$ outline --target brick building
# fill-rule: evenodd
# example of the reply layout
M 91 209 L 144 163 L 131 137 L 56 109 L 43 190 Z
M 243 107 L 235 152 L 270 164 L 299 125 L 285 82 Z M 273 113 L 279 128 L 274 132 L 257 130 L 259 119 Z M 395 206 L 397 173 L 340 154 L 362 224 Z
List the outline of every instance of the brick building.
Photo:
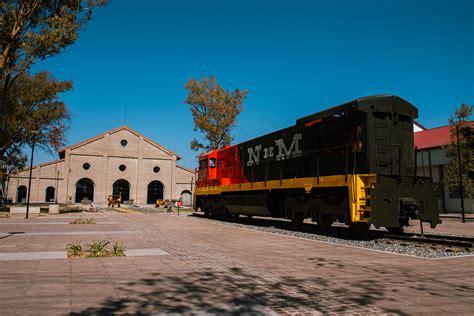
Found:
M 58 152 L 59 160 L 44 163 L 33 167 L 30 201 L 34 203 L 43 202 L 72 203 L 78 203 L 86 199 L 91 201 L 95 204 L 105 204 L 108 196 L 114 194 L 121 194 L 122 200 L 139 205 L 154 204 L 157 198 L 173 200 L 182 199 L 184 204 L 191 204 L 191 198 L 194 187 L 195 177 L 194 171 L 181 166 L 176 163 L 181 157 L 125 125 L 117 128 L 63 149 Z M 7 198 L 20 203 L 26 201 L 28 186 L 29 168 L 9 177 Z

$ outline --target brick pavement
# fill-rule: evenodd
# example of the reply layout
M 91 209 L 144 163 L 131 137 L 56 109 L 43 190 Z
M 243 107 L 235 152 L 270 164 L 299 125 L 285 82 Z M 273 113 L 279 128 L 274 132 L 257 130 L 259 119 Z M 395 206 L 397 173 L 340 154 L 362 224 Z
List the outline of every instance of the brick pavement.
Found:
M 23 236 L 16 234 L 0 238 L 0 253 L 32 251 L 62 251 L 68 242 L 81 239 L 83 243 L 104 238 L 123 242 L 128 249 L 159 248 L 170 255 L 141 257 L 0 261 L 0 314 L 120 314 L 124 313 L 141 314 L 166 313 L 193 314 L 356 314 L 380 314 L 384 313 L 407 314 L 471 314 L 474 310 L 474 257 L 434 260 L 420 259 L 339 246 L 240 229 L 166 214 L 148 215 L 101 213 L 86 216 L 108 224 L 100 225 L 66 225 L 72 216 L 51 216 L 29 220 L 28 223 L 51 222 L 66 224 L 27 225 L 22 219 L 0 219 L 0 232 L 57 233 L 53 235 Z M 103 235 L 57 235 L 62 232 L 99 231 Z M 119 230 L 131 232 L 123 235 L 105 233 Z

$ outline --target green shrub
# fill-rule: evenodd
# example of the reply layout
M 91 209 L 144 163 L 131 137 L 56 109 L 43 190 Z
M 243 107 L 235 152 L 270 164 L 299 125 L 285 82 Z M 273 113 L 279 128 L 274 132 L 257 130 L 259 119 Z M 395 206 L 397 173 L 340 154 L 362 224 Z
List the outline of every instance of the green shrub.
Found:
M 89 250 L 90 256 L 95 257 L 99 257 L 106 256 L 110 254 L 110 250 L 105 247 L 109 244 L 110 244 L 110 241 L 106 240 L 101 240 L 103 241 L 93 241 L 93 242 L 89 244 Z
M 67 250 L 68 257 L 100 257 L 121 256 L 125 256 L 125 249 L 122 245 L 117 242 L 113 245 L 112 250 L 106 247 L 111 243 L 109 240 L 104 240 L 100 241 L 94 241 L 88 245 L 89 249 L 84 251 L 80 241 L 77 241 L 69 243 L 66 248 Z
M 74 241 L 76 242 L 69 243 L 66 248 L 68 253 L 68 256 L 81 256 L 82 254 L 82 249 L 81 242 L 79 241 Z
M 117 242 L 113 245 L 113 252 L 114 256 L 125 256 L 125 248 Z

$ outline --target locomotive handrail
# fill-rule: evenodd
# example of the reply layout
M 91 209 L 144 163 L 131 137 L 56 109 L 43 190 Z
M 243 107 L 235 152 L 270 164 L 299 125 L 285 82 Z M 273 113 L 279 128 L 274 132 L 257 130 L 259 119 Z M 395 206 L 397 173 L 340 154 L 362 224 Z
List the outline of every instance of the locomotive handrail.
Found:
M 346 144 L 345 157 L 345 181 L 347 184 L 348 176 L 348 150 L 347 150 L 350 145 L 349 143 L 347 146 Z
M 417 146 L 415 146 L 414 151 L 414 170 L 413 183 L 415 183 L 417 178 L 417 159 L 418 161 L 417 156 L 418 150 Z

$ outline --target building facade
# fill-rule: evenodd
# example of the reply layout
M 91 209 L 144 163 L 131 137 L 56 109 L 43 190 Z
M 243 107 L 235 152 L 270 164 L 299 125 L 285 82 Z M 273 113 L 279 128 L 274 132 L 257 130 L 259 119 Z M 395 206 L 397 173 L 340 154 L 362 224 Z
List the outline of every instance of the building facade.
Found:
M 48 202 L 67 203 L 80 203 L 84 201 L 90 201 L 96 205 L 106 204 L 108 195 L 121 195 L 123 201 L 129 201 L 130 204 L 143 205 L 155 204 L 157 199 L 182 200 L 185 205 L 191 204 L 195 180 L 195 172 L 176 163 L 182 157 L 163 147 L 127 126 L 120 127 L 58 151 L 59 159 L 32 167 L 30 201 L 34 203 Z M 29 168 L 9 176 L 7 198 L 15 202 L 21 203 L 26 201 L 28 189 Z
M 461 203 L 458 189 L 452 190 L 457 187 L 457 182 L 452 184 L 446 183 L 446 166 L 450 160 L 446 156 L 444 147 L 450 143 L 451 137 L 451 130 L 450 126 L 436 127 L 438 128 L 424 129 L 415 132 L 414 136 L 417 149 L 417 174 L 424 176 L 431 176 L 435 184 L 439 186 L 440 209 L 442 213 L 457 213 L 461 212 Z M 474 199 L 464 197 L 464 211 L 467 213 L 474 213 Z M 471 123 L 474 128 L 474 122 Z

